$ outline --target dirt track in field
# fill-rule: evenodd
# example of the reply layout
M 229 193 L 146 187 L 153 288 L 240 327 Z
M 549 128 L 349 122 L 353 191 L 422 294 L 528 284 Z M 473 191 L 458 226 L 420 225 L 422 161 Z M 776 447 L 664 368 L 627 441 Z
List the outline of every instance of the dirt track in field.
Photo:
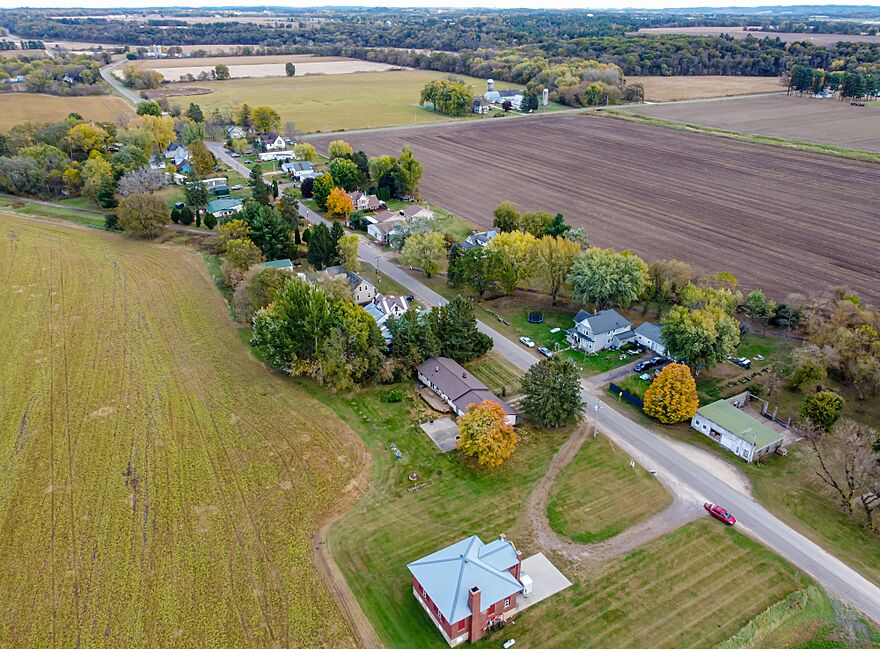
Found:
M 512 118 L 469 124 L 391 130 L 353 134 L 345 138 L 371 155 L 398 152 L 405 143 L 411 145 L 425 169 L 421 185 L 422 196 L 482 226 L 491 226 L 493 208 L 503 200 L 513 200 L 522 209 L 565 213 L 568 223 L 586 227 L 592 244 L 630 249 L 649 260 L 670 257 L 685 260 L 702 272 L 733 271 L 744 288 L 761 287 L 778 299 L 791 292 L 813 292 L 844 284 L 876 303 L 880 302 L 880 165 L 788 150 L 591 115 L 570 115 L 541 118 Z M 320 150 L 338 135 L 311 138 Z

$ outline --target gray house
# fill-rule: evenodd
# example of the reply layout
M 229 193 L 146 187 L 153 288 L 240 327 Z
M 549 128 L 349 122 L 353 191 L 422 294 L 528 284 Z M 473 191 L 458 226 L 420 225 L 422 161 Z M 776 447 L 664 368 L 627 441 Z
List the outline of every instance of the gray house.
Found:
M 609 347 L 619 347 L 627 343 L 635 341 L 636 335 L 631 329 L 631 322 L 626 318 L 613 309 L 607 309 L 591 314 L 581 309 L 574 318 L 575 326 L 567 331 L 567 339 L 572 348 L 589 353 L 596 352 Z
M 665 355 L 666 347 L 662 337 L 662 325 L 645 322 L 640 325 L 633 331 L 635 335 L 635 341 L 644 347 L 660 355 Z
M 377 295 L 377 289 L 373 284 L 355 272 L 347 271 L 341 266 L 337 266 L 326 267 L 323 272 L 330 276 L 343 276 L 352 292 L 354 302 L 359 305 L 364 305 L 374 300 Z
M 515 426 L 518 422 L 518 415 L 505 403 L 500 399 L 483 383 L 454 360 L 444 357 L 434 357 L 426 360 L 417 366 L 417 376 L 420 382 L 427 386 L 451 406 L 454 412 L 459 416 L 463 415 L 471 404 L 479 403 L 485 400 L 497 401 L 505 411 L 507 423 Z

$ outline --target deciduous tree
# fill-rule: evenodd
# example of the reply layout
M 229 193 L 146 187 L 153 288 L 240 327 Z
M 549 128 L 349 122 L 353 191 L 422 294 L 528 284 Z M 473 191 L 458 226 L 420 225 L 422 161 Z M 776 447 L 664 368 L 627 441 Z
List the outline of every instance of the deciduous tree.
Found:
M 487 291 L 495 287 L 496 283 L 497 254 L 479 245 L 462 251 L 456 244 L 449 251 L 448 281 L 451 286 L 458 288 L 471 287 L 481 299 Z
M 358 255 L 359 239 L 358 235 L 348 235 L 342 237 L 339 241 L 337 247 L 337 255 L 342 265 L 346 271 L 359 273 L 361 269 L 360 259 Z
M 332 160 L 338 158 L 347 158 L 353 155 L 354 152 L 352 147 L 346 140 L 338 139 L 330 142 L 328 146 L 328 157 Z
M 136 107 L 136 113 L 139 115 L 146 115 L 161 116 L 162 112 L 162 109 L 158 102 L 151 100 L 145 100 L 138 103 Z
M 512 232 L 520 229 L 520 222 L 521 216 L 514 203 L 510 201 L 504 201 L 497 206 L 493 213 L 493 226 L 501 232 Z
M 354 162 L 346 158 L 335 158 L 328 164 L 328 169 L 335 186 L 341 187 L 348 191 L 356 190 L 363 183 L 363 177 L 360 170 Z
M 475 458 L 480 466 L 494 468 L 504 463 L 515 450 L 517 438 L 513 427 L 506 423 L 504 408 L 497 401 L 486 400 L 480 403 L 471 404 L 465 414 L 457 420 L 460 438 L 458 447 L 465 454 Z
M 219 236 L 218 243 L 218 250 L 221 254 L 225 252 L 226 245 L 233 240 L 245 239 L 249 239 L 251 234 L 250 228 L 244 220 L 236 218 L 228 221 L 221 225 L 218 231 Z
M 542 360 L 530 368 L 522 381 L 522 389 L 523 397 L 519 405 L 523 414 L 540 425 L 546 427 L 557 427 L 572 424 L 582 417 L 582 403 L 580 377 L 576 366 L 557 355 Z
M 573 288 L 572 295 L 574 300 L 583 304 L 594 304 L 598 308 L 603 309 L 613 305 L 628 306 L 640 298 L 647 284 L 648 274 L 648 266 L 642 259 L 627 251 L 618 253 L 612 249 L 590 248 L 574 258 L 568 279 Z
M 208 149 L 202 140 L 196 140 L 190 144 L 189 150 L 190 154 L 190 161 L 194 170 L 199 177 L 203 178 L 212 172 L 216 164 L 216 160 L 213 154 Z
M 429 232 L 413 234 L 407 238 L 401 250 L 400 263 L 404 265 L 414 266 L 422 269 L 429 279 L 440 270 L 440 265 L 446 253 L 444 236 L 439 232 L 429 230 Z
M 117 193 L 121 196 L 127 196 L 139 193 L 149 193 L 162 190 L 167 186 L 167 181 L 163 172 L 145 167 L 125 173 L 119 180 L 117 184 Z
M 666 366 L 646 390 L 644 401 L 644 412 L 665 424 L 673 424 L 691 419 L 699 406 L 696 384 L 689 368 L 684 364 L 673 363 Z
M 244 238 L 242 239 L 235 239 L 227 242 L 223 259 L 234 268 L 242 273 L 246 271 L 253 265 L 262 261 L 262 254 L 259 248 L 250 239 Z
M 845 402 L 839 394 L 829 390 L 825 390 L 806 397 L 802 403 L 799 415 L 824 431 L 830 431 L 842 412 Z
M 117 217 L 118 225 L 124 230 L 133 235 L 145 238 L 156 238 L 170 221 L 168 206 L 164 199 L 153 194 L 136 194 L 122 198 L 117 209 Z
M 532 234 L 535 238 L 540 238 L 544 236 L 548 227 L 553 219 L 552 215 L 543 211 L 536 211 L 532 212 L 527 212 L 523 214 L 520 220 L 520 228 L 527 233 Z
M 296 68 L 295 64 L 289 62 L 285 64 L 285 70 L 286 76 L 291 77 L 295 76 Z
M 331 193 L 335 186 L 332 178 L 329 174 L 325 173 L 314 178 L 312 186 L 312 194 L 316 204 L 321 211 L 326 211 L 327 207 L 327 201 Z
M 560 291 L 565 284 L 575 258 L 581 250 L 581 246 L 577 243 L 561 237 L 548 236 L 538 239 L 535 246 L 536 274 L 543 282 L 551 296 L 551 304 L 555 305 Z
M 317 160 L 317 153 L 314 146 L 308 143 L 298 143 L 294 145 L 293 150 L 295 157 L 300 160 L 314 162 Z
M 347 192 L 342 187 L 335 187 L 331 192 L 327 200 L 327 212 L 329 216 L 337 218 L 348 218 L 354 210 L 353 205 Z
M 280 128 L 281 122 L 280 115 L 272 108 L 268 106 L 259 106 L 254 108 L 251 114 L 251 119 L 252 127 L 259 133 L 264 133 L 275 132 Z
M 530 234 L 517 231 L 503 232 L 494 237 L 486 247 L 496 255 L 496 276 L 501 286 L 506 293 L 513 293 L 517 286 L 526 280 L 533 274 L 535 267 L 535 256 L 536 238 Z
M 734 352 L 740 341 L 739 325 L 734 318 L 722 310 L 714 307 L 698 310 L 691 310 L 681 306 L 675 306 L 663 321 L 662 337 L 669 355 L 684 362 L 693 370 L 699 371 L 703 367 L 709 368 L 724 360 Z
M 404 146 L 400 155 L 398 158 L 396 167 L 399 173 L 399 178 L 401 185 L 400 190 L 404 193 L 415 197 L 419 197 L 419 184 L 423 171 L 422 165 L 414 156 L 412 148 L 408 146 Z

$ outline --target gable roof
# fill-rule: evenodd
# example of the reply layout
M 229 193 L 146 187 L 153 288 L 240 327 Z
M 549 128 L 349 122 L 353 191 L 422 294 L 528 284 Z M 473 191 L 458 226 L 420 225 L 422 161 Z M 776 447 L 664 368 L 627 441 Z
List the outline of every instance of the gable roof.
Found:
M 657 344 L 665 345 L 662 336 L 662 325 L 648 322 L 644 322 L 634 330 L 635 333 Z
M 484 247 L 497 235 L 497 231 L 495 229 L 486 231 L 474 233 L 465 238 L 459 245 L 461 249 L 466 250 L 479 246 Z
M 473 587 L 478 587 L 481 592 L 480 609 L 484 610 L 499 601 L 522 591 L 522 584 L 506 570 L 519 562 L 516 549 L 511 542 L 502 538 L 485 545 L 478 536 L 474 535 L 409 564 L 408 568 L 425 590 L 447 622 L 453 625 L 473 614 L 468 604 L 468 591 Z
M 280 136 L 274 133 L 265 133 L 260 136 L 261 140 L 266 143 L 275 143 Z
M 447 396 L 459 410 L 466 411 L 469 405 L 487 400 L 497 401 L 507 414 L 514 414 L 513 410 L 493 393 L 484 383 L 468 372 L 457 362 L 449 358 L 440 356 L 427 359 L 417 366 L 417 370 Z
M 423 207 L 419 205 L 410 205 L 404 209 L 400 211 L 401 216 L 408 218 L 412 218 L 419 215 L 423 212 L 426 212 L 423 216 L 433 218 L 434 215 L 432 211 L 427 208 Z
M 737 407 L 725 400 L 719 400 L 698 409 L 697 413 L 717 424 L 749 444 L 755 441 L 756 449 L 761 449 L 782 440 L 783 436 L 765 424 L 747 414 Z
M 613 330 L 629 326 L 631 325 L 630 321 L 613 309 L 608 309 L 599 311 L 592 315 L 582 309 L 575 317 L 575 323 L 578 324 L 586 320 L 593 334 L 596 335 L 609 332 Z

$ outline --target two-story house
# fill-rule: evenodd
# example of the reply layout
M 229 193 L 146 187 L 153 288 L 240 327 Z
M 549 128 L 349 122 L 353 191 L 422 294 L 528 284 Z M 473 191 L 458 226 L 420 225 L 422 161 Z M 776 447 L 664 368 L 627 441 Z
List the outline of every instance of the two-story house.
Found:
M 591 353 L 610 347 L 618 347 L 635 339 L 635 335 L 631 330 L 631 322 L 626 318 L 613 309 L 606 309 L 592 314 L 581 309 L 574 318 L 575 326 L 567 331 L 567 339 L 572 348 Z
M 483 638 L 492 627 L 504 623 L 516 613 L 517 597 L 526 590 L 521 580 L 522 553 L 503 536 L 485 545 L 478 536 L 472 536 L 407 565 L 413 577 L 413 594 L 451 648 L 467 641 L 474 643 Z

